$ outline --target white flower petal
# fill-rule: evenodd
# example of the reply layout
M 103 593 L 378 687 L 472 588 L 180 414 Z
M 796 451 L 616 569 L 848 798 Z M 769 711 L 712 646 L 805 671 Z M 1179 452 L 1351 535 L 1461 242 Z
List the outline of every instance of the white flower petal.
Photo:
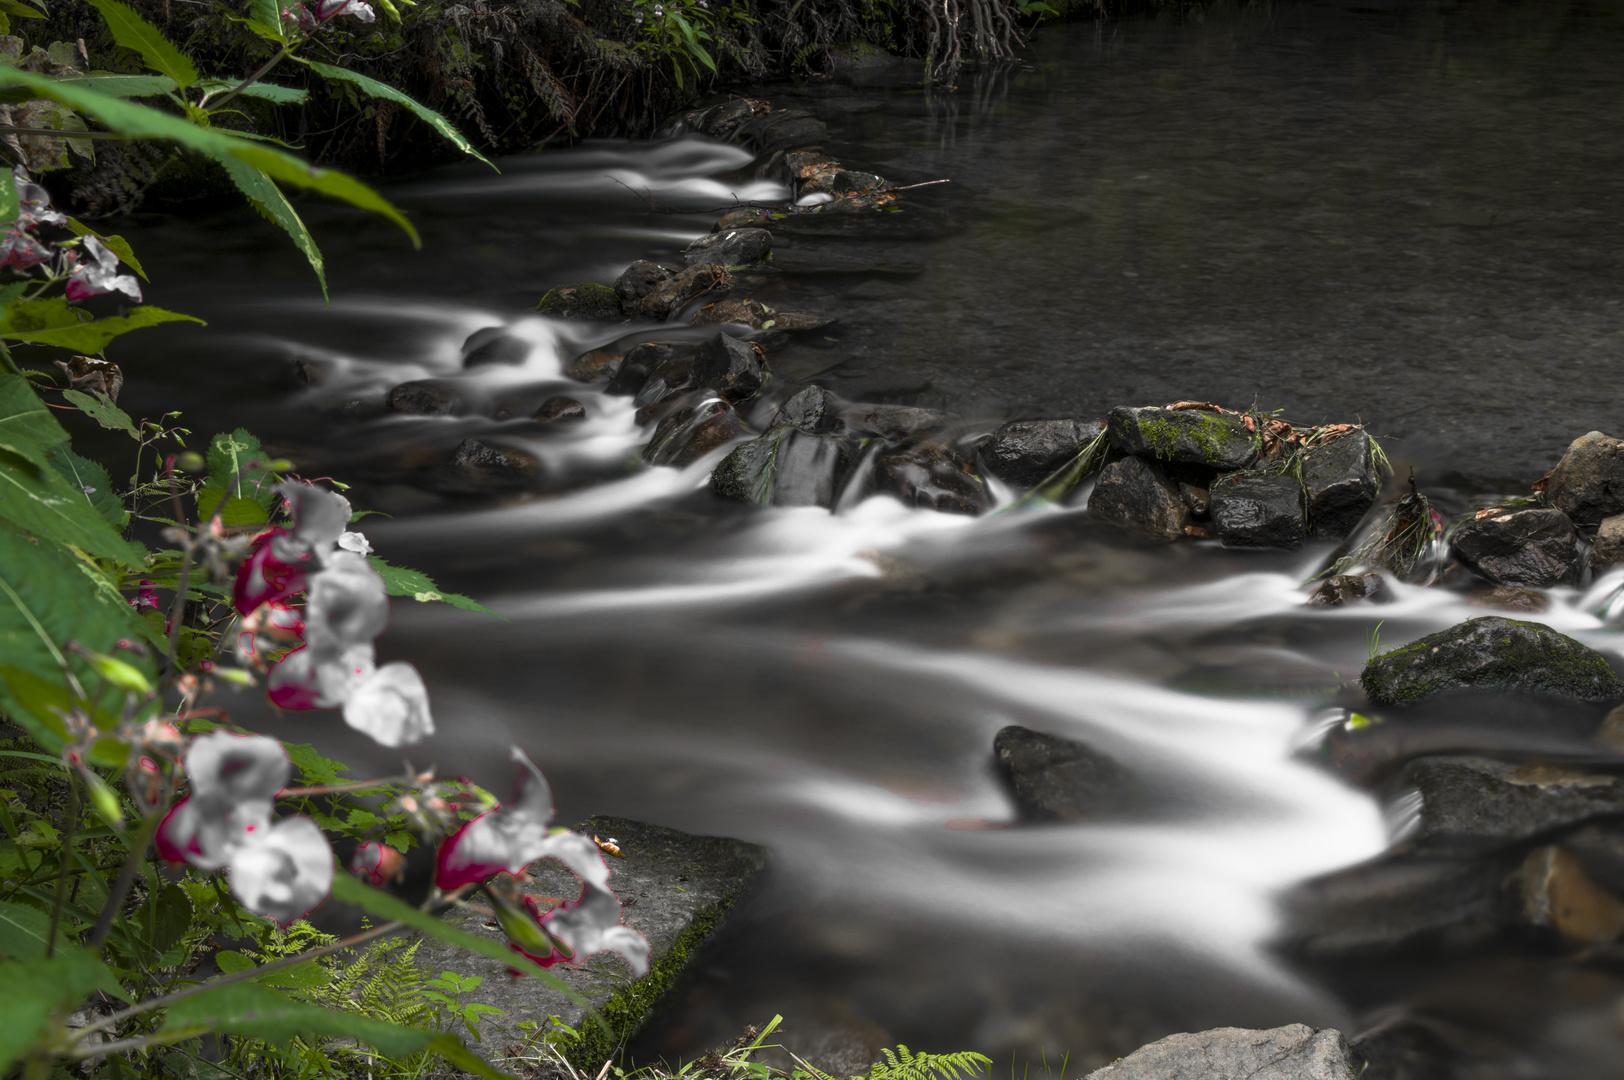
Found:
M 350 504 L 345 497 L 309 484 L 289 481 L 277 485 L 275 490 L 289 502 L 294 522 L 290 535 L 278 538 L 284 547 L 292 549 L 288 555 L 277 554 L 286 562 L 295 562 L 298 555 L 311 554 L 324 561 L 346 529 L 352 513 Z
M 622 914 L 622 904 L 611 891 L 588 886 L 578 901 L 561 905 L 542 917 L 541 925 L 574 953 L 569 962 L 578 963 L 591 954 L 606 951 L 616 951 L 625 958 L 636 976 L 640 977 L 648 972 L 650 947 L 643 935 L 618 923 Z
M 269 800 L 289 782 L 293 769 L 286 752 L 278 740 L 264 736 L 242 736 L 218 729 L 193 740 L 185 755 L 185 763 L 193 797 L 205 801 L 217 798 L 231 804 L 252 800 Z
M 320 648 L 370 644 L 388 628 L 390 609 L 386 584 L 363 555 L 350 551 L 337 550 L 329 556 L 324 569 L 308 577 L 305 638 L 313 646 Z
M 308 818 L 299 817 L 281 821 L 272 827 L 256 842 L 242 846 L 234 853 L 228 868 L 231 890 L 240 902 L 250 910 L 286 925 L 319 905 L 328 895 L 333 881 L 334 865 L 331 849 L 321 830 Z
M 426 687 L 420 674 L 412 665 L 402 661 L 394 661 L 379 668 L 368 678 L 352 687 L 343 706 L 343 718 L 349 726 L 366 734 L 382 745 L 396 747 L 416 742 L 434 731 Z
M 340 548 L 364 555 L 372 553 L 374 549 L 363 533 L 356 531 L 346 531 L 340 535 L 337 544 Z

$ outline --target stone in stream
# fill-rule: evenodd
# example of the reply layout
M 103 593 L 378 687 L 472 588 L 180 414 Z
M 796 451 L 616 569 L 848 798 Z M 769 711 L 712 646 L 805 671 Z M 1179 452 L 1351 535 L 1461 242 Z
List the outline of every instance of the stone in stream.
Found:
M 1302 456 L 1301 474 L 1308 501 L 1308 520 L 1313 536 L 1324 539 L 1340 539 L 1352 533 L 1379 496 L 1383 480 L 1374 442 L 1363 430 L 1355 430 L 1321 443 L 1307 450 Z
M 701 401 L 675 409 L 660 420 L 642 454 L 643 459 L 653 465 L 686 467 L 717 448 L 753 434 L 750 428 L 742 421 L 729 403 L 714 396 L 706 395 Z
M 873 483 L 878 492 L 894 496 L 906 505 L 971 516 L 978 515 L 991 507 L 992 500 L 984 481 L 969 461 L 955 449 L 943 443 L 926 442 L 887 451 L 878 455 L 874 460 Z
M 573 358 L 564 365 L 563 372 L 568 378 L 587 383 L 608 381 L 615 375 L 623 356 L 620 351 L 610 348 L 601 348 L 588 351 Z
M 738 228 L 770 227 L 786 217 L 786 212 L 754 207 L 744 207 L 730 211 L 721 217 L 713 226 L 713 233 Z
M 531 455 L 513 448 L 490 444 L 474 438 L 467 438 L 457 446 L 446 463 L 431 471 L 431 485 L 435 490 L 452 494 L 488 495 L 522 489 L 529 486 L 542 472 L 541 462 Z
M 521 363 L 528 358 L 531 350 L 530 343 L 507 332 L 505 327 L 497 326 L 477 330 L 464 341 L 461 352 L 464 369 L 494 364 L 513 365 Z
M 1517 891 L 1523 921 L 1528 925 L 1552 930 L 1568 943 L 1578 945 L 1601 945 L 1617 940 L 1624 932 L 1624 902 L 1597 883 L 1587 872 L 1581 860 L 1568 850 L 1566 841 L 1561 845 L 1547 845 L 1532 850 L 1507 884 Z
M 894 440 L 908 439 L 923 433 L 941 428 L 956 418 L 953 414 L 909 406 L 856 404 L 843 409 L 842 417 L 847 426 L 859 432 Z
M 616 280 L 614 288 L 621 301 L 623 310 L 628 314 L 633 314 L 638 303 L 652 291 L 676 273 L 676 269 L 653 261 L 639 259 L 631 263 Z
M 799 331 L 820 329 L 833 323 L 835 319 L 809 313 L 774 309 L 756 300 L 735 298 L 723 300 L 701 307 L 689 322 L 693 325 L 715 325 L 738 322 L 759 330 Z
M 1211 496 L 1209 488 L 1181 481 L 1177 485 L 1180 496 L 1193 517 L 1198 520 L 1206 520 L 1210 518 L 1211 504 Z
M 691 364 L 691 358 L 697 346 L 692 342 L 641 342 L 628 349 L 604 390 L 605 395 L 618 396 L 638 396 L 655 370 L 664 367 L 670 372 L 675 362 L 686 360 Z
M 690 129 L 721 139 L 726 139 L 744 122 L 766 107 L 764 102 L 734 96 L 718 104 L 688 112 L 683 117 L 683 123 Z
M 1198 409 L 1178 409 L 1120 406 L 1111 410 L 1107 421 L 1111 442 L 1124 453 L 1151 458 L 1161 462 L 1204 466 L 1222 471 L 1240 469 L 1251 463 L 1258 453 L 1259 439 L 1238 415 Z
M 629 390 L 646 358 L 659 356 L 647 369 L 645 376 L 635 391 L 634 404 L 640 408 L 661 403 L 689 390 L 709 389 L 734 402 L 746 400 L 759 392 L 766 376 L 765 366 L 756 350 L 748 343 L 724 333 L 719 333 L 713 338 L 697 345 L 648 348 L 641 344 L 629 352 L 619 373 L 606 392 L 615 395 Z
M 1399 784 L 1419 794 L 1419 818 L 1408 840 L 1419 848 L 1481 851 L 1507 847 L 1572 828 L 1596 819 L 1624 816 L 1624 778 L 1604 773 L 1591 773 L 1540 763 L 1528 764 L 1465 756 L 1420 757 L 1406 765 Z
M 1546 496 L 1552 505 L 1578 523 L 1591 524 L 1624 512 L 1624 441 L 1593 430 L 1573 441 L 1546 481 Z
M 767 257 L 772 248 L 772 234 L 762 228 L 743 228 L 709 233 L 691 242 L 682 252 L 684 263 L 689 266 L 708 263 L 726 266 L 741 266 L 759 262 Z
M 1157 468 L 1140 458 L 1130 456 L 1102 467 L 1087 506 L 1090 517 L 1099 521 L 1133 530 L 1161 540 L 1172 540 L 1183 536 L 1191 523 L 1189 510 L 1177 489 Z
M 415 380 L 397 386 L 390 390 L 386 398 L 386 404 L 393 411 L 410 415 L 440 416 L 461 413 L 464 404 L 461 394 L 454 385 L 436 380 Z
M 1595 575 L 1600 576 L 1624 562 L 1624 513 L 1605 518 L 1599 525 L 1589 556 L 1589 564 Z
M 1470 597 L 1469 602 L 1477 606 L 1533 614 L 1542 613 L 1550 608 L 1550 600 L 1544 594 L 1521 587 L 1501 585 L 1481 594 Z
M 1305 494 L 1302 483 L 1293 475 L 1261 469 L 1229 473 L 1218 477 L 1209 485 L 1211 518 L 1224 545 L 1231 547 L 1296 549 L 1306 540 Z
M 636 1034 L 663 995 L 693 966 L 705 943 L 767 862 L 764 849 L 735 839 L 699 836 L 621 818 L 593 817 L 572 827 L 575 832 L 615 841 L 624 858 L 605 857 L 611 871 L 609 883 L 625 907 L 621 922 L 646 936 L 651 947 L 651 970 L 634 982 L 624 961 L 615 953 L 593 954 L 581 966 L 559 965 L 550 970 L 600 1012 L 612 1030 L 607 1036 L 574 1001 L 534 979 L 510 977 L 503 963 L 424 937 L 414 960 L 431 977 L 447 969 L 463 976 L 482 976 L 482 984 L 462 996 L 465 1002 L 496 1006 L 506 1014 L 480 1018 L 482 1043 L 498 1061 L 505 1046 L 547 1042 L 578 1068 L 596 1068 Z M 554 859 L 532 863 L 526 893 L 573 900 L 581 893 L 581 881 Z M 504 942 L 489 916 L 464 909 L 444 917 L 466 932 Z
M 858 458 L 858 442 L 848 437 L 809 433 L 790 427 L 780 427 L 735 448 L 713 471 L 710 486 L 713 493 L 725 499 L 765 506 L 820 506 L 832 509 Z
M 1369 572 L 1361 575 L 1339 575 L 1328 579 L 1315 588 L 1308 598 L 1311 606 L 1340 606 L 1363 599 L 1381 599 L 1384 595 L 1383 579 L 1379 573 Z
M 1085 443 L 1098 432 L 1098 423 L 1063 420 L 1014 420 L 1001 425 L 979 448 L 988 473 L 1019 489 L 1034 487 L 1077 455 Z
M 840 412 L 842 404 L 839 398 L 821 386 L 808 385 L 785 401 L 775 413 L 769 427 L 793 427 L 809 433 L 825 433 L 838 430 L 842 427 Z
M 1416 701 L 1447 690 L 1473 688 L 1524 691 L 1598 702 L 1619 696 L 1624 690 L 1604 656 L 1569 637 L 1540 624 L 1489 616 L 1469 620 L 1371 658 L 1359 679 L 1367 696 L 1377 704 L 1390 705 Z
M 578 320 L 617 321 L 622 317 L 620 298 L 612 287 L 598 283 L 580 283 L 549 290 L 538 303 L 537 310 L 541 315 L 552 318 Z
M 1541 588 L 1556 585 L 1577 585 L 1583 565 L 1578 533 L 1567 516 L 1555 509 L 1533 508 L 1478 518 L 1460 526 L 1451 539 L 1451 551 L 1461 562 L 1495 584 Z
M 1117 1062 L 1087 1074 L 1086 1080 L 1354 1080 L 1359 1075 L 1345 1037 L 1335 1029 L 1314 1029 L 1302 1024 L 1293 1024 L 1268 1030 L 1220 1028 L 1202 1032 L 1174 1034 L 1143 1047 Z
M 563 396 L 555 396 L 544 401 L 535 411 L 532 416 L 533 420 L 544 422 L 585 420 L 587 415 L 584 405 L 576 399 Z
M 727 273 L 721 265 L 700 262 L 659 283 L 637 303 L 632 313 L 643 318 L 663 321 L 703 294 L 728 283 Z
M 792 150 L 816 145 L 827 140 L 828 129 L 825 123 L 806 110 L 790 108 L 773 110 L 756 115 L 738 125 L 735 137 L 753 143 L 759 153 L 768 154 L 780 150 Z
M 1139 790 L 1133 775 L 1115 760 L 1079 742 L 1039 732 L 1017 725 L 1009 725 L 1000 730 L 994 738 L 994 752 L 1001 771 L 1011 789 L 1022 821 L 1078 821 L 1097 820 L 1118 816 L 1132 805 Z
M 766 378 L 766 369 L 760 353 L 749 343 L 725 333 L 720 333 L 698 346 L 694 354 L 694 376 L 697 386 L 712 389 L 731 402 L 741 402 L 759 393 Z

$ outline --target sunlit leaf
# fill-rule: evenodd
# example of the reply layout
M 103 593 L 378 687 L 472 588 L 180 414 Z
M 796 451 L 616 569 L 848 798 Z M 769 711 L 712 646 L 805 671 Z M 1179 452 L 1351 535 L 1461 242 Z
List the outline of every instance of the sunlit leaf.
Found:
M 67 227 L 78 236 L 93 235 L 118 256 L 120 260 L 145 280 L 149 280 L 141 264 L 134 255 L 132 247 L 122 236 L 101 234 L 71 217 L 67 221 Z
M 254 97 L 280 104 L 302 104 L 309 100 L 308 92 L 302 88 L 286 87 L 256 81 L 238 92 L 243 96 Z M 240 84 L 217 79 L 205 79 L 197 84 L 198 88 L 209 93 L 216 93 L 234 88 Z
M 92 394 L 70 389 L 63 392 L 64 399 L 77 407 L 106 429 L 123 431 L 139 442 L 140 434 L 130 417 L 115 405 L 103 393 Z
M 101 13 L 117 44 L 137 52 L 151 69 L 171 79 L 182 89 L 189 87 L 198 80 L 199 74 L 193 62 L 166 39 L 158 29 L 150 24 L 131 8 L 118 0 L 85 0 Z
M 177 321 L 189 321 L 204 325 L 202 319 L 145 305 L 131 308 L 126 315 L 93 320 L 62 327 L 25 331 L 0 326 L 0 336 L 21 342 L 59 347 L 85 354 L 101 353 L 112 339 L 134 330 Z
M 410 597 L 420 602 L 441 601 L 461 609 L 502 617 L 471 598 L 461 594 L 441 590 L 425 573 L 412 569 L 393 566 L 377 555 L 370 555 L 369 560 L 372 566 L 384 579 L 389 595 Z

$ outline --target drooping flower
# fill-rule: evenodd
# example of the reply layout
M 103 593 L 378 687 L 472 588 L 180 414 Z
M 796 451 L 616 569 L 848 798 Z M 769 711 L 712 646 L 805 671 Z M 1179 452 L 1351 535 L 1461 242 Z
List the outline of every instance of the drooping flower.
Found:
M 150 580 L 142 579 L 139 583 L 137 595 L 129 600 L 130 605 L 138 612 L 148 609 L 156 610 L 159 606 L 158 590 Z
M 387 845 L 374 841 L 358 846 L 351 860 L 351 869 L 373 887 L 381 887 L 398 878 L 405 864 L 405 857 L 400 851 Z
M 380 667 L 370 676 L 353 687 L 343 705 L 343 716 L 349 726 L 366 734 L 384 746 L 400 746 L 416 742 L 434 731 L 426 684 L 414 666 L 402 661 L 394 661 Z
M 227 872 L 232 892 L 250 910 L 286 925 L 318 906 L 330 892 L 334 873 L 333 855 L 325 835 L 310 818 L 294 817 L 273 824 L 259 840 L 240 849 L 228 865 Z
M 650 946 L 644 935 L 620 923 L 622 905 L 611 890 L 585 885 L 578 899 L 544 911 L 533 896 L 523 895 L 519 906 L 496 890 L 490 890 L 499 923 L 510 940 L 510 947 L 545 968 L 560 963 L 577 963 L 592 953 L 615 951 L 625 958 L 636 977 L 648 973 Z
M 375 22 L 375 12 L 369 5 L 359 0 L 318 0 L 316 16 L 319 20 L 323 21 L 344 15 L 350 15 L 367 24 Z
M 25 168 L 21 164 L 13 168 L 13 180 L 19 199 L 18 223 L 23 227 L 30 228 L 43 224 L 61 226 L 66 224 L 67 219 L 63 214 L 53 208 L 50 195 L 45 188 L 30 179 Z
M 82 300 L 93 296 L 122 292 L 138 303 L 142 300 L 142 291 L 135 276 L 118 274 L 119 257 L 94 236 L 84 236 L 81 241 L 82 248 L 90 257 L 91 261 L 82 262 L 70 277 L 65 287 L 67 298 L 71 300 Z

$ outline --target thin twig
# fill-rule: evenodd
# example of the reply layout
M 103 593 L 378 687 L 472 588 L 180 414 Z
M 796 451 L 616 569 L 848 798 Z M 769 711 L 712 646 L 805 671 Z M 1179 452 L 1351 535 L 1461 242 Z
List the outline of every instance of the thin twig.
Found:
M 66 896 L 74 842 L 80 810 L 79 779 L 76 773 L 70 770 L 68 776 L 70 788 L 63 827 L 58 872 L 47 939 L 46 958 L 50 959 L 54 953 L 62 912 L 67 900 Z
M 241 83 L 212 103 L 212 107 L 217 110 L 262 78 L 283 59 L 291 54 L 290 49 L 286 45 L 258 69 L 251 74 Z M 210 104 L 208 94 L 200 102 L 200 107 Z
M 89 944 L 92 948 L 100 948 L 105 940 L 114 919 L 135 879 L 157 827 L 163 818 L 166 808 L 160 807 L 144 819 L 142 826 L 132 838 L 131 847 L 113 887 L 99 915 L 90 937 Z
M 123 140 L 126 136 L 111 132 L 99 132 L 30 127 L 0 126 L 0 134 L 42 135 L 57 137 L 70 140 L 83 138 L 111 140 Z

